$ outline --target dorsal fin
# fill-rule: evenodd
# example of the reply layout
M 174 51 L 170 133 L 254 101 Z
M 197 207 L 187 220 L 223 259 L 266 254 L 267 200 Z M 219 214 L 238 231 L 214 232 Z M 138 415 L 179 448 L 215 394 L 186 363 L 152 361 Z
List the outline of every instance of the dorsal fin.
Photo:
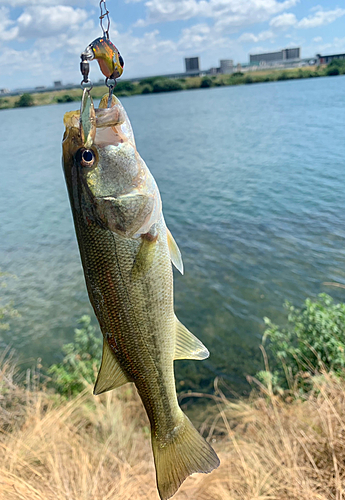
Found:
M 174 265 L 180 272 L 183 276 L 184 271 L 182 258 L 181 253 L 178 247 L 176 242 L 173 237 L 169 229 L 167 227 L 167 236 L 168 244 L 171 260 Z
M 103 345 L 103 350 L 101 366 L 98 375 L 95 385 L 94 390 L 94 396 L 111 390 L 121 386 L 130 381 L 121 368 L 112 351 L 106 340 L 104 338 Z
M 199 339 L 196 338 L 176 317 L 176 341 L 174 359 L 193 359 L 200 360 L 205 359 L 209 357 L 209 352 Z

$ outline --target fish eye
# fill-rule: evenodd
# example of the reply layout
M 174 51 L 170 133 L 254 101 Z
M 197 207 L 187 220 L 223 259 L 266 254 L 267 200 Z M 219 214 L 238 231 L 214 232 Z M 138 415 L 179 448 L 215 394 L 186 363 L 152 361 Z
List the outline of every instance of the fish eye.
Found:
M 119 53 L 119 62 L 122 68 L 124 67 L 124 61 L 121 55 Z
M 92 167 L 95 161 L 95 156 L 94 152 L 90 149 L 89 149 L 82 148 L 77 151 L 76 156 L 76 161 L 83 167 Z

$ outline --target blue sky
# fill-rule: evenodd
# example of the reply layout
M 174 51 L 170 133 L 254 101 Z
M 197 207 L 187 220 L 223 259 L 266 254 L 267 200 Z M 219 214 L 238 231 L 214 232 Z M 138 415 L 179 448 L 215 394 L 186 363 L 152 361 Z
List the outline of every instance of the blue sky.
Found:
M 345 52 L 345 1 L 323 0 L 316 2 L 309 0 L 108 0 L 107 5 L 111 15 L 110 38 L 119 49 L 125 60 L 124 78 L 184 71 L 184 57 L 200 55 L 201 67 L 205 69 L 219 64 L 219 59 L 233 59 L 235 63 L 248 61 L 248 53 L 274 50 L 292 46 L 302 46 L 302 57 L 313 57 L 316 53 L 327 54 Z M 54 80 L 61 80 L 65 83 L 74 83 L 80 81 L 79 65 L 81 52 L 91 41 L 101 35 L 99 24 L 99 0 L 0 0 L 0 88 L 19 88 L 41 85 L 51 85 Z M 94 61 L 91 65 L 91 79 L 97 82 L 102 76 Z

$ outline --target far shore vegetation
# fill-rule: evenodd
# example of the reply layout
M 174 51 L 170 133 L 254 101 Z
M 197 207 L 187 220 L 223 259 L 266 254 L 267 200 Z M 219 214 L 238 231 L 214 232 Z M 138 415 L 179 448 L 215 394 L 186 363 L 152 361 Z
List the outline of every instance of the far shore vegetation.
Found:
M 120 97 L 164 92 L 237 85 L 261 83 L 267 82 L 340 75 L 345 74 L 345 60 L 334 60 L 329 65 L 310 66 L 288 69 L 268 69 L 246 72 L 247 73 L 237 72 L 230 74 L 207 75 L 202 77 L 188 77 L 172 79 L 163 76 L 149 77 L 137 82 L 119 80 L 115 89 L 115 94 Z M 0 110 L 17 107 L 24 107 L 62 103 L 77 101 L 81 99 L 82 91 L 80 87 L 76 88 L 35 93 L 25 93 L 21 95 L 0 97 Z M 105 86 L 94 86 L 92 94 L 95 99 L 102 97 L 107 90 Z
M 261 348 L 263 355 L 263 371 L 246 377 L 252 386 L 250 397 L 226 397 L 227 383 L 216 377 L 212 394 L 187 393 L 189 399 L 208 401 L 193 413 L 193 420 L 202 435 L 211 442 L 221 459 L 221 466 L 211 474 L 196 474 L 186 480 L 174 499 L 241 500 L 265 499 L 294 500 L 340 500 L 345 494 L 345 303 L 336 303 L 329 295 L 321 294 L 316 298 L 307 300 L 298 309 L 287 303 L 287 319 L 283 328 L 265 318 L 267 326 Z M 0 500 L 143 500 L 157 498 L 148 420 L 134 386 L 130 384 L 96 397 L 92 396 L 92 389 L 99 365 L 101 349 L 101 336 L 87 316 L 83 316 L 75 333 L 74 341 L 64 346 L 60 361 L 45 370 L 40 360 L 23 375 L 15 364 L 16 354 L 9 348 L 0 349 Z M 15 321 L 13 305 L 0 303 L 0 333 L 10 333 L 10 318 Z

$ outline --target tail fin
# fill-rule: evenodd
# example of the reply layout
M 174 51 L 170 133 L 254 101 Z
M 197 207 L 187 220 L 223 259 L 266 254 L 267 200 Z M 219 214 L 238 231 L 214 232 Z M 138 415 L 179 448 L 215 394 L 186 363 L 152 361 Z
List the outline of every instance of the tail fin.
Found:
M 190 475 L 194 473 L 208 473 L 219 466 L 220 461 L 216 453 L 212 448 L 196 430 L 186 415 L 183 415 L 184 419 L 175 436 L 166 443 L 160 442 L 152 433 L 152 445 L 155 463 L 157 484 L 158 489 L 161 500 L 166 500 L 174 495 L 184 480 Z

